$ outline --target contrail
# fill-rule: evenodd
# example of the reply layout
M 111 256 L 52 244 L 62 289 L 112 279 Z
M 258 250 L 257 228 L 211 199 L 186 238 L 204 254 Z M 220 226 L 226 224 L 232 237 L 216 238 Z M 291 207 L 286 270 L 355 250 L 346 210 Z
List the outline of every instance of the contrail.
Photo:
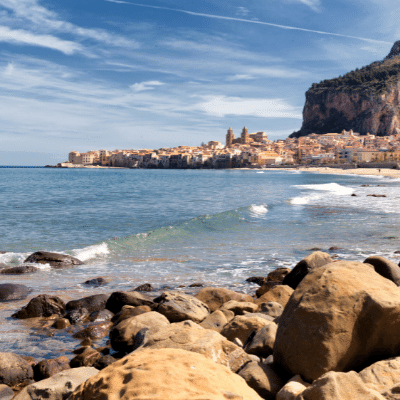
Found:
M 217 19 L 240 22 L 256 24 L 269 26 L 287 30 L 294 30 L 325 35 L 347 38 L 355 39 L 364 41 L 368 42 L 386 44 L 394 44 L 391 42 L 383 41 L 354 36 L 347 35 L 329 32 L 327 32 L 302 28 L 283 25 L 276 24 L 254 20 L 251 20 L 239 18 L 208 14 L 194 12 L 185 10 L 159 6 L 154 6 L 136 3 L 129 2 L 121 0 L 104 0 L 106 1 L 121 4 L 126 4 L 134 6 L 156 9 L 166 10 L 196 16 L 207 18 Z

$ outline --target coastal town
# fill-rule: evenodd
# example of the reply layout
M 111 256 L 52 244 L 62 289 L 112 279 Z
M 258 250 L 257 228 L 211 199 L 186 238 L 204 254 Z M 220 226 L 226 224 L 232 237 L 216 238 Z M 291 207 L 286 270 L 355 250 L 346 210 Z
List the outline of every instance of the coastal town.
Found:
M 349 163 L 397 163 L 400 159 L 400 133 L 388 136 L 362 135 L 351 130 L 344 130 L 340 133 L 312 134 L 298 138 L 290 138 L 271 141 L 265 132 L 249 133 L 245 126 L 240 134 L 236 139 L 231 127 L 227 131 L 225 144 L 218 141 L 211 141 L 200 146 L 181 146 L 173 148 L 130 150 L 94 150 L 83 153 L 75 151 L 70 152 L 68 162 L 58 163 L 57 167 L 109 167 L 132 168 L 163 168 L 167 169 L 210 168 L 220 169 L 229 168 L 258 168 L 276 166 L 307 165 L 337 165 Z

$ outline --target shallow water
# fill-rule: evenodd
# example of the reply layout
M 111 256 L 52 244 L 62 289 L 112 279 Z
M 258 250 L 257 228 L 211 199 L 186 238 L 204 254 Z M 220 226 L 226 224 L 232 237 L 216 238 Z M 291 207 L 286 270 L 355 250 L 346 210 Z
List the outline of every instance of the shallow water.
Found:
M 0 251 L 8 251 L 0 257 L 0 261 L 11 266 L 21 264 L 28 255 L 37 250 L 64 252 L 85 261 L 85 265 L 62 270 L 43 265 L 39 273 L 23 276 L 2 276 L 2 282 L 23 283 L 32 289 L 29 298 L 23 301 L 0 304 L 0 340 L 3 350 L 41 357 L 52 357 L 78 343 L 58 332 L 55 337 L 29 336 L 29 322 L 11 320 L 10 315 L 33 297 L 42 293 L 55 294 L 67 300 L 98 293 L 132 289 L 142 283 L 149 282 L 160 292 L 165 285 L 174 288 L 196 282 L 227 287 L 252 293 L 257 286 L 244 282 L 248 276 L 263 275 L 280 266 L 292 267 L 314 247 L 327 251 L 332 246 L 340 247 L 335 252 L 340 258 L 363 261 L 370 254 L 380 254 L 399 262 L 399 256 L 393 252 L 400 249 L 398 226 L 400 219 L 400 180 L 386 178 L 349 175 L 322 175 L 296 171 L 208 170 L 15 169 L 0 169 L 0 208 Z M 87 288 L 81 283 L 98 275 L 110 278 L 110 284 L 102 288 Z M 386 198 L 370 198 L 367 194 L 386 194 Z

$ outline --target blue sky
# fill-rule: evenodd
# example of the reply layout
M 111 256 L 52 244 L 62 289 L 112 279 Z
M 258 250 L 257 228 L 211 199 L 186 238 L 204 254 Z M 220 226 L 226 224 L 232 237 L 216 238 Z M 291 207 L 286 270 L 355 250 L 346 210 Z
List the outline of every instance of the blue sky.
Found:
M 245 124 L 251 132 L 266 131 L 271 139 L 285 138 L 301 126 L 305 91 L 315 82 L 337 76 L 385 57 L 396 40 L 400 39 L 400 3 L 396 0 L 246 0 L 198 0 L 194 2 L 179 0 L 148 0 L 137 3 L 119 0 L 45 0 L 0 0 L 0 165 L 36 165 L 53 164 L 66 160 L 69 150 L 85 151 L 99 149 L 161 148 L 182 145 L 195 145 L 212 140 L 224 141 L 229 125 L 237 135 Z

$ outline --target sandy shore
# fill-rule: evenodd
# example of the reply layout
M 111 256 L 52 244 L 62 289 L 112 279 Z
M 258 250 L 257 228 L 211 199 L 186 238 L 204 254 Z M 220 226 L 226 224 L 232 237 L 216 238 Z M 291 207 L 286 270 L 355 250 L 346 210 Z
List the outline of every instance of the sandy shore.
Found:
M 400 170 L 392 169 L 384 169 L 368 168 L 346 169 L 337 168 L 321 167 L 299 167 L 295 169 L 291 168 L 286 169 L 284 168 L 279 168 L 282 170 L 295 171 L 293 170 L 325 174 L 349 174 L 362 175 L 379 176 L 383 176 L 393 178 L 400 178 Z M 278 170 L 275 168 L 266 168 L 266 170 Z

